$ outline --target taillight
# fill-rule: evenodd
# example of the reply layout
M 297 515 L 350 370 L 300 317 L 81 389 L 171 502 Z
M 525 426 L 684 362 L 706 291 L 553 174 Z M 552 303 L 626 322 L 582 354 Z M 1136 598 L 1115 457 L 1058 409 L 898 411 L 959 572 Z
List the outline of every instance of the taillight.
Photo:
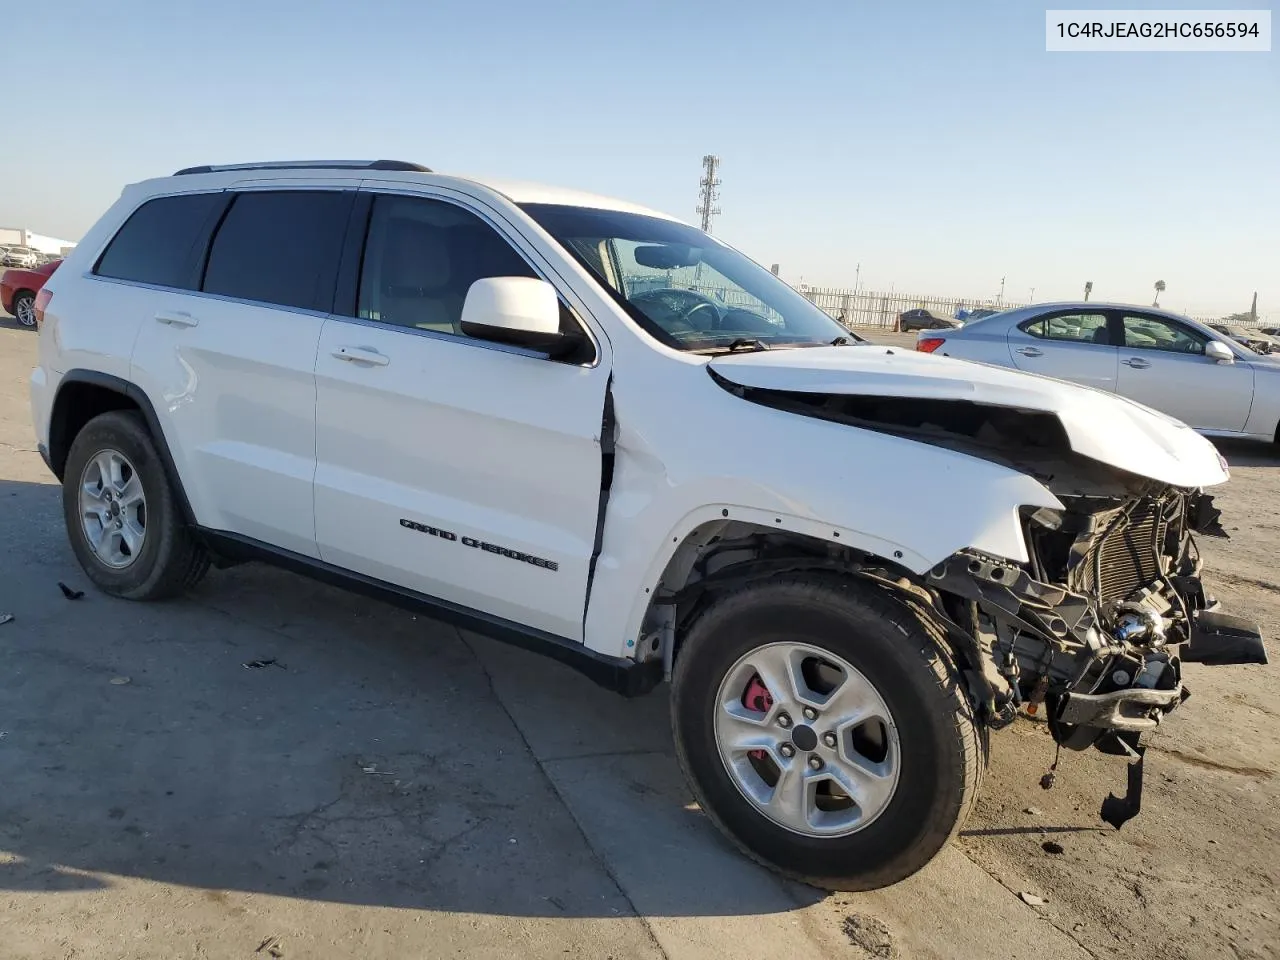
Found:
M 52 298 L 52 291 L 47 288 L 42 288 L 37 294 L 34 303 L 34 311 L 37 328 L 43 325 L 45 311 Z
M 918 352 L 932 353 L 945 343 L 945 338 L 937 337 L 927 337 L 917 341 L 916 348 Z

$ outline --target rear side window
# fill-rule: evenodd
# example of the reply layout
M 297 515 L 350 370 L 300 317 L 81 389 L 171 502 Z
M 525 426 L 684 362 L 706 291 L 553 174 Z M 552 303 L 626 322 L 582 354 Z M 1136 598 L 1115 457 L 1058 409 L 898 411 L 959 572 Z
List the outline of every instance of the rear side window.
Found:
M 204 292 L 289 307 L 325 311 L 331 311 L 335 279 L 353 193 L 349 191 L 244 192 L 235 198 L 212 242 L 202 288 Z
M 170 287 L 193 289 L 197 283 L 196 266 L 210 220 L 225 199 L 221 193 L 207 193 L 156 198 L 145 203 L 132 214 L 112 240 L 98 263 L 95 273 L 100 276 Z
M 1023 331 L 1035 337 L 1054 340 L 1081 342 L 1106 345 L 1110 343 L 1107 317 L 1103 314 L 1082 313 L 1052 316 L 1021 325 Z

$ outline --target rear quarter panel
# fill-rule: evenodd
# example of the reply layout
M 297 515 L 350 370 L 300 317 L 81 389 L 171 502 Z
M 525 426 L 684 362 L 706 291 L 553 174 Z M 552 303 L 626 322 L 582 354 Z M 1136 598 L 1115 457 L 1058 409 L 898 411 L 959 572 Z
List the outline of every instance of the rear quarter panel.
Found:
M 51 295 L 40 334 L 39 363 L 51 373 L 59 375 L 71 369 L 86 368 L 128 379 L 132 346 L 140 325 L 140 315 L 130 306 L 129 285 L 100 280 L 92 275 L 93 266 L 120 224 L 145 197 L 141 191 L 130 187 L 103 215 L 45 283 Z
M 98 296 L 106 283 L 92 278 L 91 271 L 101 252 L 124 218 L 144 199 L 140 191 L 131 187 L 109 208 L 43 284 L 51 295 L 38 336 L 37 365 L 28 378 L 31 412 L 38 443 L 48 444 L 50 414 L 64 373 L 79 366 L 128 379 L 132 346 L 139 327 L 137 318 L 118 303 L 109 302 Z
M 993 364 L 1006 367 L 1013 367 L 1007 333 L 1003 324 L 996 329 L 980 324 L 952 330 L 922 331 L 920 337 L 940 337 L 945 341 L 934 353 L 938 355 Z

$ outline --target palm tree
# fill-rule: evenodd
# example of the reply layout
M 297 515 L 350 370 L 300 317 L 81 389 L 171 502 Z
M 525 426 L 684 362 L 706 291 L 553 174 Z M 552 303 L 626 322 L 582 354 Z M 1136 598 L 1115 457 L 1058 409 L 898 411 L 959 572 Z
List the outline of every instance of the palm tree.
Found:
M 1153 302 L 1153 307 L 1158 307 L 1159 295 L 1166 290 L 1166 284 L 1164 280 L 1159 280 L 1154 283 L 1155 294 L 1155 298 Z

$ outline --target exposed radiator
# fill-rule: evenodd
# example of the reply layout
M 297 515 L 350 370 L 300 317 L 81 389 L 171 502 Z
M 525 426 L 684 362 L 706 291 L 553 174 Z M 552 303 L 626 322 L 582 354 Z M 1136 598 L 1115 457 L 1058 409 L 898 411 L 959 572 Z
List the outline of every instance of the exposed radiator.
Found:
M 1159 550 L 1164 541 L 1165 527 L 1160 501 L 1144 500 L 1124 519 L 1119 520 L 1100 538 L 1082 579 L 1086 590 L 1096 590 L 1101 604 L 1123 601 L 1140 588 L 1160 578 Z

